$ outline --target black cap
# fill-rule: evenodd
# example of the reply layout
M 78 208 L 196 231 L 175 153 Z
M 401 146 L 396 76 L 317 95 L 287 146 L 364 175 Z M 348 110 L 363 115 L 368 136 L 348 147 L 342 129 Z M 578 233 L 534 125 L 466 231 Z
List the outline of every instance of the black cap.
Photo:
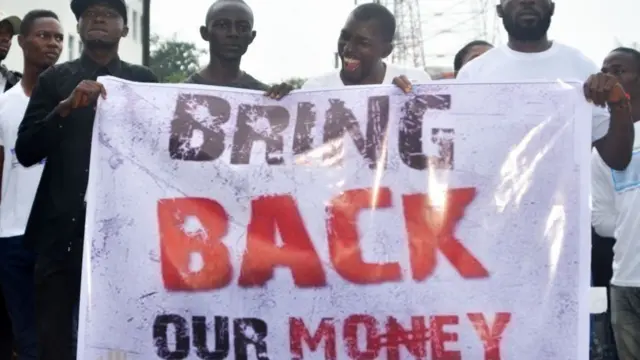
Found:
M 88 7 L 98 4 L 103 4 L 109 6 L 113 8 L 121 15 L 123 19 L 125 24 L 127 24 L 128 17 L 127 14 L 127 8 L 125 0 L 71 0 L 71 9 L 74 14 L 78 20 Z

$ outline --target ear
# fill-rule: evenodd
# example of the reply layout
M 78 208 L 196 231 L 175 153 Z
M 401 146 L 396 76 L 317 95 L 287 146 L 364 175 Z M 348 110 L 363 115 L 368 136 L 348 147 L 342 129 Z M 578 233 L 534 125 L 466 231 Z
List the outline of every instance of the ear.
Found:
M 550 2 L 550 15 L 553 16 L 555 11 L 555 4 L 554 2 Z
M 257 35 L 257 32 L 256 31 L 252 31 L 251 36 L 249 43 L 250 44 L 252 44 Z
M 503 18 L 504 16 L 504 11 L 501 4 L 497 4 L 499 5 L 496 5 L 496 11 L 499 18 Z
M 126 24 L 123 28 L 121 37 L 124 38 L 128 35 L 129 31 L 128 25 L 127 27 Z
M 210 40 L 208 30 L 206 26 L 200 26 L 200 29 L 199 29 L 201 37 L 204 41 L 209 42 Z
M 23 49 L 25 48 L 25 40 L 23 36 L 22 35 L 18 35 L 17 38 L 18 45 Z
M 394 48 L 392 43 L 386 43 L 383 48 L 383 50 L 381 58 L 385 59 L 386 58 L 392 53 L 393 49 Z

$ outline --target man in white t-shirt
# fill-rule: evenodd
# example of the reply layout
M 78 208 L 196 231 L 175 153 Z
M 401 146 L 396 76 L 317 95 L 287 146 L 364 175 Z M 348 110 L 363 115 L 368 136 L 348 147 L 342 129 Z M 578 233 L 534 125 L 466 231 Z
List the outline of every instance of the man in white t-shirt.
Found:
M 496 8 L 509 36 L 508 44 L 490 50 L 465 65 L 456 77 L 461 81 L 493 83 L 503 81 L 515 82 L 533 80 L 574 80 L 585 82 L 584 89 L 585 97 L 595 105 L 592 120 L 592 140 L 607 165 L 613 169 L 624 170 L 631 160 L 634 132 L 629 103 L 623 88 L 614 76 L 599 72 L 599 68 L 578 50 L 548 39 L 547 33 L 554 12 L 555 4 L 549 0 L 502 0 Z
M 395 17 L 386 7 L 375 3 L 366 3 L 355 8 L 349 16 L 338 40 L 338 55 L 341 61 L 341 70 L 332 72 L 309 80 L 303 84 L 302 89 L 328 89 L 354 85 L 395 84 L 406 92 L 411 91 L 411 83 L 425 83 L 431 81 L 431 76 L 421 69 L 404 68 L 382 61 L 390 55 L 393 49 L 392 44 L 396 29 Z
M 21 24 L 18 42 L 23 51 L 24 67 L 22 80 L 15 86 L 0 96 L 0 141 L 2 157 L 2 182 L 0 204 L 0 285 L 12 323 L 19 360 L 37 359 L 37 342 L 34 297 L 34 277 L 35 255 L 25 247 L 22 240 L 28 218 L 41 175 L 43 166 L 39 164 L 26 168 L 19 164 L 13 150 L 17 139 L 18 129 L 28 104 L 30 96 L 40 73 L 56 63 L 61 52 L 64 39 L 62 28 L 55 13 L 45 10 L 34 10 L 25 15 Z
M 640 237 L 640 167 L 640 139 L 636 138 L 631 162 L 625 171 L 615 171 L 606 166 L 596 150 L 592 151 L 592 224 L 597 234 L 604 237 L 614 237 L 616 241 L 613 250 L 613 275 L 611 279 L 610 299 L 611 307 L 611 322 L 620 359 L 633 359 L 640 358 Z M 604 61 L 603 71 L 616 76 L 629 93 L 636 130 L 640 130 L 640 51 L 628 48 L 619 48 L 612 51 Z

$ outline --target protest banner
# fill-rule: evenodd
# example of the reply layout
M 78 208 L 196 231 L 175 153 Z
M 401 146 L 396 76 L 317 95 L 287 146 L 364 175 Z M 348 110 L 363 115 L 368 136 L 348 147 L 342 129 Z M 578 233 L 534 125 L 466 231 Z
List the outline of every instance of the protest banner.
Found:
M 102 79 L 108 97 L 98 103 L 89 182 L 82 310 L 80 318 L 79 359 L 93 360 L 117 350 L 132 359 L 511 359 L 515 360 L 586 359 L 589 347 L 589 220 L 588 194 L 591 111 L 580 92 L 581 84 L 553 83 L 505 84 L 466 84 L 447 81 L 417 86 L 409 96 L 389 85 L 294 93 L 278 102 L 257 92 L 191 85 L 138 84 L 108 77 Z

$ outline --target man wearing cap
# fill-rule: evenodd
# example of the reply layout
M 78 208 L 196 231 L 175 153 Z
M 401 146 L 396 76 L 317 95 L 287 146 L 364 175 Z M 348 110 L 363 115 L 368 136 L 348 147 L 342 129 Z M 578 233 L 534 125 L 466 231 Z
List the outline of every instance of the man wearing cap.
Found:
M 97 77 L 108 75 L 139 82 L 157 82 L 157 78 L 148 68 L 123 62 L 118 56 L 118 47 L 121 39 L 127 35 L 127 10 L 124 0 L 71 0 L 71 9 L 78 20 L 77 30 L 83 45 L 83 51 L 79 59 L 54 66 L 43 73 L 39 78 L 19 128 L 15 149 L 17 159 L 24 166 L 28 167 L 46 160 L 24 235 L 24 243 L 35 251 L 37 256 L 35 269 L 36 319 L 38 330 L 38 360 L 63 360 L 76 359 L 77 326 L 86 206 L 85 197 L 89 173 L 90 154 L 95 107 L 98 97 L 107 97 L 104 87 L 96 81 Z
M 18 34 L 21 22 L 20 18 L 16 16 L 11 16 L 4 13 L 0 12 L 0 94 L 8 90 L 20 81 L 21 74 L 17 72 L 9 71 L 1 62 L 5 60 L 10 50 L 12 43 L 12 39 L 14 35 Z

